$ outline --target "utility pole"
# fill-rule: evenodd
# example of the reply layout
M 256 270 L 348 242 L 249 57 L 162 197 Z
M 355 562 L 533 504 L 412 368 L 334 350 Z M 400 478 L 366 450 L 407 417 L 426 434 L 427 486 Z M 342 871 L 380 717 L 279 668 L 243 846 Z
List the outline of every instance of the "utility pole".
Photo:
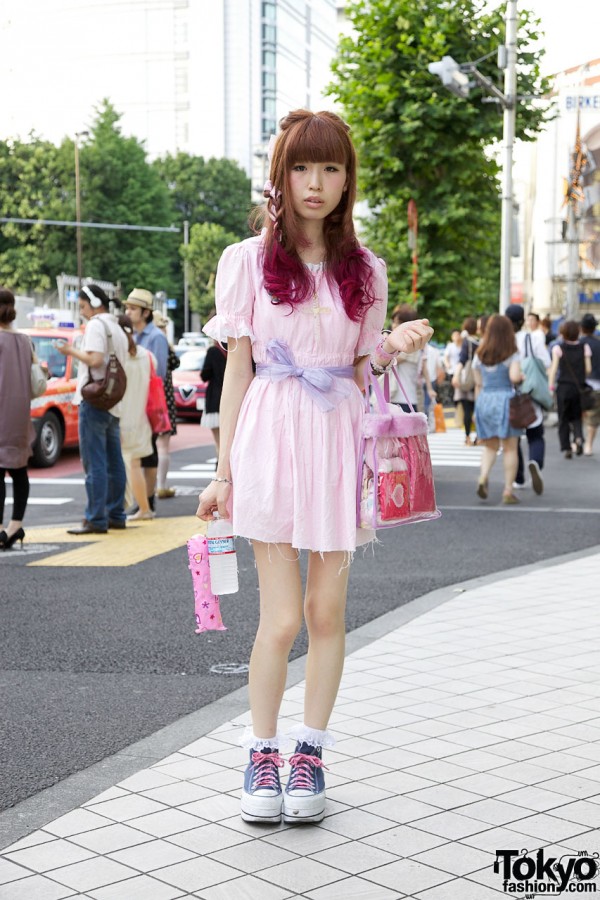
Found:
M 76 210 L 76 241 L 77 263 L 77 269 L 78 289 L 81 290 L 83 265 L 82 260 L 82 252 L 81 213 L 80 180 L 79 153 L 79 138 L 89 135 L 89 131 L 83 131 L 75 134 L 74 152 L 75 154 L 75 188 Z
M 190 330 L 189 315 L 189 267 L 187 257 L 184 257 L 184 332 Z M 185 219 L 183 223 L 184 229 L 184 244 L 186 248 L 189 244 L 189 221 Z
M 505 72 L 503 114 L 503 156 L 501 243 L 501 258 L 499 312 L 503 314 L 510 302 L 513 213 L 513 179 L 512 175 L 515 134 L 516 104 L 517 17 L 517 0 L 508 0 L 506 19 L 506 45 L 507 63 Z

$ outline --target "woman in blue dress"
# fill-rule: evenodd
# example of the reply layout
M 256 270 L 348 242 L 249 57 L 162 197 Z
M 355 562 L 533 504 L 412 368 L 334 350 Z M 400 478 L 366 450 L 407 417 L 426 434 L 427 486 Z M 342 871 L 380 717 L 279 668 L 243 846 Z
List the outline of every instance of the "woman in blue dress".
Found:
M 515 386 L 523 380 L 513 326 L 510 320 L 504 315 L 494 315 L 489 320 L 482 340 L 477 351 L 473 366 L 475 381 L 475 413 L 477 425 L 477 441 L 483 448 L 477 494 L 482 499 L 487 499 L 489 474 L 496 460 L 499 448 L 502 447 L 505 484 L 502 499 L 503 504 L 515 504 L 519 502 L 512 489 L 517 472 L 518 460 L 517 441 L 523 430 L 511 427 L 509 420 L 509 405 Z

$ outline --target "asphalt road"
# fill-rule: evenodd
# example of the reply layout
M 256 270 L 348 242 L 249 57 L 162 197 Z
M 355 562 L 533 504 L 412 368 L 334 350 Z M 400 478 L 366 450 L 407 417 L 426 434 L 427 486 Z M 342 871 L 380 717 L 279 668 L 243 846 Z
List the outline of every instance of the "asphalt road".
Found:
M 84 493 L 76 454 L 67 455 L 56 469 L 32 471 L 31 476 L 50 480 L 34 482 L 27 516 L 29 552 L 0 553 L 0 683 L 2 687 L 2 713 L 0 725 L 0 810 L 11 806 L 245 684 L 246 675 L 213 675 L 214 664 L 247 664 L 257 623 L 258 597 L 256 574 L 250 548 L 238 541 L 241 592 L 221 602 L 226 631 L 195 635 L 191 581 L 184 547 L 153 554 L 137 565 L 108 567 L 29 566 L 33 560 L 49 559 L 64 546 L 36 546 L 34 525 L 67 524 L 82 518 Z M 475 496 L 477 450 L 463 447 L 454 432 L 432 438 L 434 458 L 453 465 L 435 465 L 437 497 L 444 516 L 435 522 L 386 530 L 374 551 L 356 553 L 350 581 L 347 621 L 349 631 L 436 588 L 600 544 L 600 455 L 566 461 L 559 457 L 556 429 L 548 430 L 547 489 L 541 498 L 526 489 L 519 508 L 501 507 L 501 465 L 493 473 L 490 500 L 484 505 Z M 172 461 L 170 482 L 182 493 L 158 506 L 159 519 L 188 515 L 194 531 L 195 495 L 205 482 L 191 467 L 209 459 L 212 447 L 198 447 L 199 428 L 184 425 Z M 306 635 L 302 633 L 293 650 L 294 657 L 306 652 Z M 168 530 L 168 523 L 159 521 L 143 527 Z

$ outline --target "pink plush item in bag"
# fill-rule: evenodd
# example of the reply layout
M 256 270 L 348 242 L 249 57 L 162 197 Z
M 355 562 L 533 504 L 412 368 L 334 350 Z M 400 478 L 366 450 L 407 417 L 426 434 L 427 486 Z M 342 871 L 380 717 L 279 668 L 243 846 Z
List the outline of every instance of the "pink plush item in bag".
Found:
M 441 514 L 436 505 L 433 476 L 427 438 L 428 426 L 426 415 L 414 412 L 406 413 L 398 406 L 388 403 L 389 385 L 387 372 L 385 377 L 384 394 L 379 384 L 369 371 L 365 369 L 365 404 L 357 486 L 357 527 L 376 529 L 438 518 Z M 369 387 L 373 389 L 376 402 L 374 412 L 370 408 Z M 403 389 L 394 367 L 392 372 Z
M 195 604 L 196 634 L 211 630 L 227 630 L 222 621 L 220 610 L 219 597 L 211 593 L 207 541 L 206 535 L 196 534 L 191 537 L 187 543 L 189 566 L 192 576 Z

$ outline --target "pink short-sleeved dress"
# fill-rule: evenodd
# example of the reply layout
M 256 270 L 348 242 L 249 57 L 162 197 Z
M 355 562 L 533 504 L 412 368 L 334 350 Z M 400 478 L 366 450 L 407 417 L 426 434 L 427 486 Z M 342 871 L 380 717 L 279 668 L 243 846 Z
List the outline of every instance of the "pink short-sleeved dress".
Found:
M 363 396 L 353 379 L 343 379 L 346 395 L 334 409 L 324 412 L 295 376 L 279 380 L 255 376 L 243 400 L 236 427 L 230 458 L 233 485 L 232 498 L 232 525 L 236 535 L 268 543 L 289 543 L 295 548 L 318 552 L 341 551 L 351 552 L 374 538 L 374 531 L 356 528 L 356 488 Z M 361 322 L 351 322 L 344 310 L 337 285 L 330 285 L 320 267 L 313 267 L 317 295 L 291 311 L 289 304 L 273 304 L 264 286 L 261 260 L 262 238 L 258 236 L 228 247 L 221 258 L 216 277 L 216 316 L 205 325 L 204 332 L 218 341 L 229 340 L 231 351 L 235 353 L 233 338 L 250 336 L 256 364 L 270 364 L 266 346 L 274 339 L 287 345 L 297 367 L 335 367 L 352 365 L 356 357 L 371 353 L 379 341 L 387 310 L 387 277 L 384 263 L 369 252 L 369 261 L 374 271 L 374 292 L 377 299 Z

